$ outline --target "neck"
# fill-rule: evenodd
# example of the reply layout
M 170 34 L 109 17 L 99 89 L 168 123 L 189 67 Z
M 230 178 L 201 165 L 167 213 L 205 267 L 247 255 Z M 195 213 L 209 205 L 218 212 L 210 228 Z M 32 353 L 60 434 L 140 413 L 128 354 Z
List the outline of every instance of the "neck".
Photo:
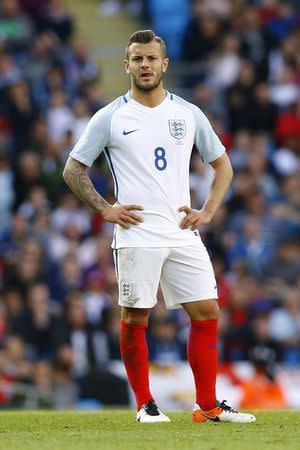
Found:
M 162 84 L 161 83 L 158 87 L 150 91 L 145 91 L 140 89 L 136 86 L 131 86 L 131 89 L 130 94 L 133 99 L 139 103 L 140 103 L 145 106 L 152 108 L 157 106 L 161 103 L 163 102 L 166 97 L 166 92 L 163 88 Z

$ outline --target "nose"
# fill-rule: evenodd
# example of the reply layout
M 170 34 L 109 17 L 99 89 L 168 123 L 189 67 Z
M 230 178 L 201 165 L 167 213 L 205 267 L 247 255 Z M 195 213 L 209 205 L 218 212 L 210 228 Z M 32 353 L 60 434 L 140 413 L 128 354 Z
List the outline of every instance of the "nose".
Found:
M 148 61 L 146 57 L 144 57 L 142 63 L 142 68 L 148 67 Z

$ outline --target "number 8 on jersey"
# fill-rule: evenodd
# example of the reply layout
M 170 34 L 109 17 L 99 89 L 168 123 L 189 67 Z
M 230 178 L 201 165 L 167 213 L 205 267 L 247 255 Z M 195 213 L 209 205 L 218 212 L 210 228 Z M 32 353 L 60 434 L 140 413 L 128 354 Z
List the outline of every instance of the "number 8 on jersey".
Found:
M 165 153 L 166 155 L 165 149 L 161 147 L 157 147 L 154 151 L 155 159 L 155 167 L 160 171 L 162 171 L 166 169 L 167 165 L 167 161 L 165 158 Z

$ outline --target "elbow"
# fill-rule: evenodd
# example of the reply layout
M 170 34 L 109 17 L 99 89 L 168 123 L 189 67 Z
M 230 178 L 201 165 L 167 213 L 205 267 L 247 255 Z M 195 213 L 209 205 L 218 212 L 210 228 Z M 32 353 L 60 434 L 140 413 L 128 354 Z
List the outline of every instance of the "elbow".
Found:
M 78 176 L 85 173 L 86 169 L 85 165 L 71 158 L 69 158 L 66 163 L 62 174 L 63 178 L 67 185 L 73 184 L 73 180 L 75 175 Z
M 65 166 L 62 174 L 62 175 L 65 182 L 67 181 L 67 170 Z
M 226 177 L 228 181 L 229 186 L 230 185 L 233 179 L 233 176 L 234 174 L 231 162 L 228 156 L 226 154 L 226 158 L 224 159 L 223 168 Z
M 232 182 L 234 173 L 233 174 L 233 169 L 231 163 L 229 159 L 227 159 L 224 164 L 219 167 L 219 171 L 221 179 L 223 179 L 224 183 L 227 185 L 227 189 L 229 188 Z
M 233 171 L 232 165 L 230 163 L 228 176 L 229 180 L 230 185 L 233 179 L 234 172 Z
M 67 184 L 68 184 L 69 174 L 69 170 L 68 172 L 67 164 L 64 168 L 62 175 L 64 180 L 66 183 Z

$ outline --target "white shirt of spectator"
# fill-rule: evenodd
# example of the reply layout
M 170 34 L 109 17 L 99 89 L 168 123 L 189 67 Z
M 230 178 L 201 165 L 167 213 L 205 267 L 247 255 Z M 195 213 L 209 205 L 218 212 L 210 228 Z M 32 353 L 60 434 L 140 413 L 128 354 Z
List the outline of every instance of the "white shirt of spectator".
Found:
M 80 139 L 70 154 L 71 157 L 90 167 L 102 151 L 104 151 L 114 179 L 116 197 L 121 204 L 139 204 L 145 208 L 141 213 L 145 221 L 137 226 L 132 226 L 129 230 L 116 225 L 113 242 L 113 248 L 130 247 L 168 247 L 192 245 L 199 242 L 199 234 L 191 230 L 182 230 L 179 226 L 185 214 L 177 212 L 180 206 L 190 205 L 189 176 L 189 166 L 191 153 L 194 143 L 205 162 L 210 162 L 220 157 L 225 150 L 206 117 L 198 107 L 168 92 L 162 103 L 153 108 L 145 106 L 132 99 L 128 93 L 108 105 L 93 116 Z

